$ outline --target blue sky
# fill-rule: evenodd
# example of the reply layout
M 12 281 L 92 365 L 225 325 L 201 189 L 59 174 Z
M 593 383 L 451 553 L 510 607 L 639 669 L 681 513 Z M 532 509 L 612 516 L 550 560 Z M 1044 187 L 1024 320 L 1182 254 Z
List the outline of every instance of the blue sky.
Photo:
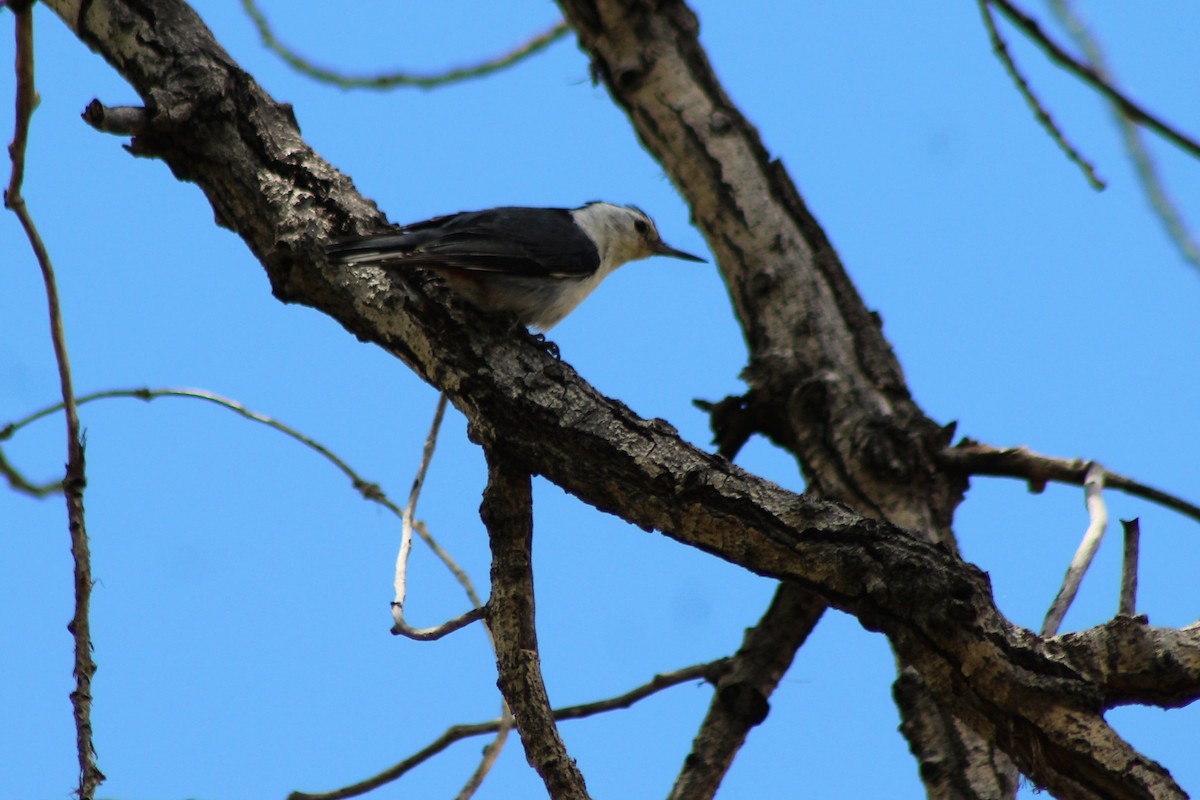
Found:
M 1011 48 L 1058 121 L 1111 185 L 1096 194 L 1042 132 L 992 55 L 974 4 L 727 3 L 697 2 L 707 52 L 727 90 L 787 167 L 891 339 L 916 397 L 930 416 L 984 442 L 1085 459 L 1198 500 L 1200 275 L 1173 250 L 1147 206 L 1101 101 L 1009 32 Z M 110 400 L 83 409 L 89 456 L 88 518 L 94 553 L 95 729 L 106 798 L 236 798 L 330 789 L 368 776 L 421 748 L 451 724 L 493 718 L 499 707 L 490 652 L 478 627 L 429 645 L 388 635 L 397 521 L 359 498 L 333 468 L 293 442 L 204 403 Z M 26 195 L 57 265 L 78 392 L 137 386 L 196 386 L 231 397 L 316 437 L 400 501 L 407 491 L 437 396 L 401 364 L 309 309 L 279 304 L 241 241 L 216 226 L 200 192 L 78 120 L 87 102 L 134 103 L 137 96 L 42 7 L 37 9 L 39 106 L 30 145 Z M 301 79 L 264 49 L 235 1 L 196 5 L 229 52 L 279 100 L 292 102 L 306 139 L 397 222 L 498 204 L 571 205 L 600 198 L 643 206 L 676 248 L 707 251 L 678 195 L 601 88 L 591 86 L 586 61 L 571 39 L 498 76 L 431 92 L 343 92 Z M 752 575 L 618 522 L 541 481 L 536 486 L 535 560 L 540 632 L 551 700 L 562 706 L 618 694 L 661 672 L 729 654 L 762 611 L 774 587 Z M 889 695 L 894 669 L 885 639 L 830 613 L 799 655 L 718 796 L 918 797 L 922 791 Z M 715 268 L 656 259 L 620 270 L 551 336 L 580 374 L 645 417 L 664 417 L 700 447 L 709 445 L 708 421 L 690 402 L 738 393 L 745 350 Z M 75 778 L 70 705 L 70 565 L 63 503 L 0 492 L 0 760 L 12 798 L 67 798 Z M 558 18 L 551 3 L 325 4 L 265 2 L 279 35 L 314 59 L 351 70 L 438 70 L 499 52 Z M 964 555 L 991 574 L 999 607 L 1018 624 L 1037 628 L 1086 525 L 1081 490 L 1054 486 L 1036 497 L 1015 481 L 977 479 L 955 521 Z M 710 696 L 706 688 L 682 686 L 620 713 L 561 727 L 596 796 L 659 797 L 670 787 Z M 1200 8 L 1182 0 L 1150 4 L 1092 2 L 1085 6 L 1126 88 L 1173 123 L 1200 135 L 1195 84 Z M 37 268 L 11 215 L 1 215 L 0 425 L 54 401 L 58 391 Z M 486 594 L 488 545 L 476 512 L 486 470 L 459 414 L 449 414 L 419 513 Z M 1141 611 L 1162 626 L 1196 621 L 1200 529 L 1167 511 L 1109 492 L 1110 517 L 1142 517 Z M 1198 710 L 1118 709 L 1109 720 L 1193 792 L 1200 791 Z M 419 544 L 414 553 L 408 611 L 413 624 L 431 624 L 466 609 L 462 593 Z M 469 741 L 371 797 L 451 797 L 472 769 L 484 740 Z M 1120 546 L 1111 530 L 1064 628 L 1099 625 L 1115 612 Z M 20 433 L 4 452 L 34 478 L 51 479 L 65 458 L 61 422 L 48 419 Z M 1149 144 L 1186 216 L 1200 230 L 1200 165 L 1151 136 Z M 537 796 L 543 791 L 513 738 L 479 798 Z M 792 489 L 803 488 L 793 460 L 757 440 L 738 462 Z M 11 16 L 1 15 L 0 64 L 12 63 Z M 0 101 L 0 132 L 12 136 L 11 101 Z

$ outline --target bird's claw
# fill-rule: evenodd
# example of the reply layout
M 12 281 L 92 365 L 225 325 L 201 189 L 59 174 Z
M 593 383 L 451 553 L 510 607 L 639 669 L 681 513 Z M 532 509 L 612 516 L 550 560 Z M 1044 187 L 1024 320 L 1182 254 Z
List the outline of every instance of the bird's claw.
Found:
M 547 339 L 542 332 L 531 333 L 532 338 L 539 347 L 556 361 L 561 361 L 561 354 L 560 349 L 556 343 Z

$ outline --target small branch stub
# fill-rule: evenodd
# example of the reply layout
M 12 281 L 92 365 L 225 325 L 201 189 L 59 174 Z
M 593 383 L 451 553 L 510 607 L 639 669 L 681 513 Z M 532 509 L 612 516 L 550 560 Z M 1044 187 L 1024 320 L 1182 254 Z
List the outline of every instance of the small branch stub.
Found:
M 1124 548 L 1121 587 L 1118 612 L 1119 616 L 1132 617 L 1136 615 L 1136 601 L 1140 536 L 1140 525 L 1138 517 L 1130 520 L 1121 520 L 1124 534 Z

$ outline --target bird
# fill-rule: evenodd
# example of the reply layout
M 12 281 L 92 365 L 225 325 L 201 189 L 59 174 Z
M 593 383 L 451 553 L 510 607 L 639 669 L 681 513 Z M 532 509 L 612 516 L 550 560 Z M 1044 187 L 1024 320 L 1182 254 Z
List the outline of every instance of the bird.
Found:
M 418 268 L 435 272 L 468 301 L 486 310 L 512 312 L 520 323 L 545 332 L 574 310 L 611 272 L 626 263 L 659 254 L 697 263 L 706 260 L 669 246 L 662 239 L 653 220 L 640 208 L 595 201 L 576 208 L 539 208 L 510 206 L 444 215 L 406 225 L 389 232 L 340 240 L 324 247 L 330 262 L 343 265 L 373 264 L 386 268 Z

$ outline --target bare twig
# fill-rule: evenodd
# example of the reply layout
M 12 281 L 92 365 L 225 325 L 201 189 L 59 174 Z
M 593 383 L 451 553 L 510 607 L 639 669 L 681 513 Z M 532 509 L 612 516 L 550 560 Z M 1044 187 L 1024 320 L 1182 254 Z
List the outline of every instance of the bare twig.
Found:
M 1075 597 L 1083 577 L 1089 567 L 1106 531 L 1108 519 L 1107 510 L 1102 496 L 1106 474 L 1101 465 L 1093 463 L 1089 466 L 1084 483 L 1086 504 L 1089 515 L 1089 524 L 1064 578 L 1063 584 L 1047 614 L 1040 634 L 1047 637 L 1056 635 L 1063 619 Z
M 90 393 L 77 398 L 76 403 L 80 406 L 104 399 L 133 398 L 149 401 L 154 399 L 171 397 L 202 400 L 232 411 L 245 418 L 264 425 L 293 439 L 316 452 L 325 458 L 350 479 L 355 489 L 367 499 L 382 505 L 399 517 L 403 513 L 400 507 L 388 499 L 377 484 L 364 480 L 344 461 L 325 446 L 288 425 L 268 416 L 251 410 L 237 401 L 205 390 L 188 388 L 142 388 L 106 390 Z M 61 411 L 64 407 L 61 402 L 44 407 L 0 429 L 0 441 L 10 438 L 17 431 L 39 420 Z
M 1123 113 L 1135 121 L 1146 126 L 1192 155 L 1200 159 L 1200 142 L 1175 129 L 1150 113 L 1111 84 L 1093 67 L 1074 58 L 1044 32 L 1038 22 L 1008 0 L 986 0 L 989 4 L 994 6 L 1012 22 L 1036 44 L 1055 62 L 1080 78 L 1088 85 L 1095 89 L 1121 108 Z
M 542 778 L 549 795 L 557 800 L 584 800 L 589 797 L 582 774 L 568 752 L 559 734 L 542 679 L 534 617 L 534 594 L 531 562 L 532 516 L 531 475 L 494 446 L 486 449 L 489 476 L 480 513 L 488 530 L 493 557 L 491 597 L 488 606 L 488 624 L 494 637 L 500 688 L 514 716 L 528 760 Z
M 978 0 L 978 5 L 994 51 L 1020 93 L 1033 112 L 1038 121 L 1068 158 L 1080 168 L 1092 188 L 1103 191 L 1106 183 L 1097 175 L 1094 165 L 1081 154 L 1068 140 L 1048 111 L 1034 93 L 1028 81 L 1018 69 L 1004 40 L 996 26 L 990 7 L 990 0 Z
M 1112 102 L 1110 106 L 1128 153 L 1134 164 L 1140 181 L 1154 210 L 1166 229 L 1168 235 L 1184 258 L 1196 266 L 1200 266 L 1200 247 L 1193 238 L 1176 205 L 1169 196 L 1152 157 L 1142 138 L 1138 123 L 1142 121 L 1134 117 L 1120 103 Z M 1096 74 L 1109 86 L 1116 88 L 1116 79 L 1107 65 L 1103 50 L 1082 18 L 1074 12 L 1065 0 L 1051 0 L 1050 7 L 1082 50 Z
M 582 719 L 603 713 L 627 708 L 663 690 L 696 680 L 702 680 L 715 685 L 730 668 L 730 659 L 720 659 L 653 676 L 650 681 L 618 696 L 588 703 L 553 710 L 553 718 L 557 721 Z M 498 732 L 504 720 L 498 719 L 487 722 L 452 726 L 436 739 L 420 751 L 367 780 L 332 792 L 315 794 L 294 792 L 288 796 L 288 800 L 341 800 L 363 794 L 397 779 L 428 759 L 441 752 L 454 743 L 463 739 Z
M 469 800 L 479 788 L 496 761 L 514 724 L 513 718 L 506 703 L 502 703 L 502 716 L 499 721 L 495 739 L 484 748 L 481 760 L 465 785 L 453 800 Z
M 408 501 L 401 515 L 402 521 L 401 541 L 396 561 L 394 585 L 396 595 L 391 605 L 394 622 L 391 633 L 418 640 L 434 640 L 449 634 L 483 617 L 482 604 L 472 588 L 467 592 L 475 607 L 471 610 L 440 625 L 421 629 L 412 627 L 404 618 L 403 610 L 407 588 L 407 565 L 411 547 L 416 508 L 428 469 L 431 462 L 447 403 L 446 395 L 442 394 L 439 398 L 432 423 L 423 448 L 422 459 L 412 486 Z M 458 569 L 455 577 L 460 576 L 460 583 L 467 577 Z M 422 536 L 434 541 L 423 528 Z M 471 585 L 468 579 L 465 585 Z
M 1138 576 L 1140 525 L 1138 517 L 1130 520 L 1121 520 L 1124 536 L 1124 547 L 1121 586 L 1118 610 L 1118 615 L 1131 617 L 1136 614 L 1136 599 Z
M 46 483 L 36 484 L 30 481 L 18 470 L 9 463 L 1 448 L 0 450 L 0 475 L 3 475 L 12 490 L 36 498 L 44 498 L 62 491 L 63 482 L 59 480 L 54 480 Z
M 77 406 L 104 399 L 121 398 L 135 398 L 147 401 L 167 397 L 202 400 L 226 409 L 252 421 L 262 424 L 295 440 L 322 456 L 348 477 L 354 487 L 365 499 L 379 504 L 399 518 L 403 518 L 403 510 L 387 496 L 377 483 L 365 480 L 348 464 L 327 447 L 279 420 L 251 410 L 239 402 L 204 390 L 185 388 L 138 388 L 99 391 L 79 397 L 76 401 Z M 417 521 L 413 527 L 418 535 L 443 563 L 461 585 L 474 607 L 483 605 L 468 575 L 432 536 L 421 522 Z M 23 427 L 64 409 L 61 402 L 41 409 L 19 420 L 0 427 L 0 441 L 6 440 Z M 16 489 L 42 497 L 45 487 L 31 484 L 4 460 L 0 453 L 0 471 Z
M 346 89 L 367 89 L 384 90 L 403 87 L 430 89 L 448 84 L 486 76 L 515 64 L 524 59 L 537 53 L 568 33 L 570 28 L 563 20 L 505 54 L 470 66 L 450 69 L 440 73 L 420 74 L 399 71 L 371 76 L 350 75 L 317 65 L 281 42 L 275 35 L 265 16 L 253 0 L 242 0 L 243 8 L 256 27 L 264 45 L 297 71 L 315 80 Z
M 964 474 L 1019 478 L 1028 481 L 1031 491 L 1041 492 L 1049 481 L 1083 486 L 1090 462 L 1079 459 L 1064 459 L 1041 455 L 1022 447 L 998 448 L 965 439 L 958 446 L 942 450 L 938 455 L 939 461 L 948 468 Z M 1200 507 L 1183 499 L 1116 473 L 1105 471 L 1105 486 L 1153 502 L 1200 521 Z
M 67 463 L 62 489 L 66 502 L 74 571 L 74 613 L 68 627 L 74 638 L 74 667 L 75 687 L 70 696 L 73 705 L 79 774 L 77 795 L 81 800 L 93 800 L 97 788 L 105 779 L 96 762 L 91 715 L 91 685 L 96 666 L 92 654 L 93 644 L 90 632 L 90 599 L 92 584 L 89 543 L 86 529 L 83 498 L 86 481 L 84 445 L 78 413 L 55 274 L 50 257 L 22 195 L 26 149 L 31 118 L 38 101 L 34 81 L 34 48 L 32 2 L 23 0 L 7 4 L 15 16 L 16 58 L 16 118 L 14 136 L 9 148 L 12 167 L 9 183 L 4 193 L 4 203 L 19 219 L 41 268 L 48 306 L 51 334 L 59 375 L 66 421 Z
M 402 536 L 395 569 L 395 597 L 391 606 L 394 622 L 391 632 L 414 640 L 427 641 L 439 639 L 484 617 L 484 608 L 468 577 L 455 565 L 450 569 L 465 587 L 473 608 L 464 614 L 439 625 L 422 629 L 414 628 L 405 620 L 403 610 L 407 588 L 407 567 L 414 527 L 437 551 L 440 547 L 422 524 L 415 521 L 416 508 L 435 449 L 448 400 L 444 393 L 439 396 L 432 423 L 423 448 L 421 461 L 402 515 Z M 495 739 L 485 747 L 479 763 L 455 800 L 469 800 L 487 776 L 503 748 L 513 723 L 507 702 L 502 702 L 500 724 Z M 495 643 L 490 628 L 485 625 L 489 641 L 495 650 Z

